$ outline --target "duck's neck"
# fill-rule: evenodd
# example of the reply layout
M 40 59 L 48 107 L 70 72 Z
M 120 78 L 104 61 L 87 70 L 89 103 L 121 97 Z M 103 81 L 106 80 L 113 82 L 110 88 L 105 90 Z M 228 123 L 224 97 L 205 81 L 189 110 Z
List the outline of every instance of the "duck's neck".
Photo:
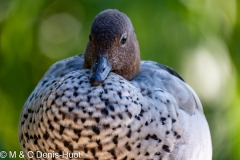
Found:
M 132 80 L 140 71 L 141 67 L 140 55 L 138 54 L 137 56 L 136 54 L 135 61 L 129 65 L 126 66 L 118 70 L 115 70 L 114 72 L 120 75 L 126 79 L 128 80 Z

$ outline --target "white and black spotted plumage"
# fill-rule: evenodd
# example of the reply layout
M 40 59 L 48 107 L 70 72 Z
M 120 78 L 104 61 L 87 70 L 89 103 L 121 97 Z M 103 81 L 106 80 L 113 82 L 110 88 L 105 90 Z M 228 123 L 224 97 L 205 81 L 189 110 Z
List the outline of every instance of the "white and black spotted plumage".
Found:
M 210 160 L 212 156 L 211 139 L 208 125 L 204 115 L 202 106 L 195 92 L 183 80 L 178 74 L 171 69 L 163 65 L 149 61 L 141 61 L 141 69 L 136 76 L 129 81 L 129 80 L 111 71 L 105 79 L 95 86 L 89 79 L 92 74 L 92 69 L 84 68 L 84 55 L 78 55 L 55 63 L 47 72 L 26 101 L 21 114 L 19 126 L 19 138 L 22 149 L 26 154 L 28 151 L 54 152 L 61 153 L 62 151 L 75 152 L 81 152 L 81 159 L 97 159 L 102 160 L 113 159 L 146 160 L 150 159 L 155 160 L 163 159 L 170 160 Z

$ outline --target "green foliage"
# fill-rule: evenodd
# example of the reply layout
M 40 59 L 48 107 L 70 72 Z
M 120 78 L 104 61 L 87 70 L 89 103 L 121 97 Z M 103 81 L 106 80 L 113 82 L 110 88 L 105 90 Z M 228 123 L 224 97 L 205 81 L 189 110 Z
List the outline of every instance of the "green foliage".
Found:
M 126 0 L 120 1 L 104 0 L 106 1 L 68 0 L 0 0 L 0 120 L 1 124 L 0 129 L 0 150 L 20 151 L 18 139 L 18 125 L 20 113 L 25 101 L 38 82 L 50 65 L 59 60 L 65 58 L 84 52 L 93 18 L 101 11 L 110 8 L 115 8 L 127 14 L 132 21 L 139 41 L 141 52 L 141 58 L 156 61 L 167 65 L 173 68 L 185 77 L 186 81 L 194 88 L 199 95 L 203 104 L 206 116 L 209 122 L 213 143 L 213 159 L 219 160 L 224 159 L 240 159 L 240 139 L 238 135 L 240 134 L 240 122 L 238 119 L 240 112 L 240 91 L 235 88 L 240 87 L 240 38 L 240 3 L 235 0 L 230 0 L 227 2 L 223 0 L 201 0 L 159 1 L 155 0 L 149 1 Z M 217 90 L 210 94 L 211 90 Z M 206 59 L 202 61 L 201 57 Z M 200 74 L 200 78 L 196 77 Z

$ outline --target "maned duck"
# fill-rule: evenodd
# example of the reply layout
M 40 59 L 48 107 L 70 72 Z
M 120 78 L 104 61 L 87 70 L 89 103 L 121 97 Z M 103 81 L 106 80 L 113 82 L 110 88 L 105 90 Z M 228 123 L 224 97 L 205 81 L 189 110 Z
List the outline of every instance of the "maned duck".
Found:
M 19 128 L 19 140 L 26 159 L 84 159 L 107 160 L 111 159 L 132 160 L 212 160 L 212 148 L 209 127 L 205 117 L 201 103 L 198 97 L 191 87 L 172 69 L 164 65 L 150 61 L 140 61 L 140 53 L 137 39 L 130 19 L 123 13 L 116 10 L 108 9 L 98 14 L 94 19 L 86 49 L 84 54 L 65 59 L 53 64 L 40 81 L 25 103 L 20 117 Z

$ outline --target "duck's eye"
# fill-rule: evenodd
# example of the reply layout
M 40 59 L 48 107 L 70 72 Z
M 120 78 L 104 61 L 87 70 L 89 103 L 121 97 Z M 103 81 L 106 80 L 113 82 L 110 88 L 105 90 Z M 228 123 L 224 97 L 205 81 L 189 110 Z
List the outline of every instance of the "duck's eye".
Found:
M 125 44 L 127 40 L 127 35 L 123 35 L 120 42 L 121 44 Z
M 89 41 L 91 41 L 92 40 L 91 35 L 90 33 L 89 37 Z

